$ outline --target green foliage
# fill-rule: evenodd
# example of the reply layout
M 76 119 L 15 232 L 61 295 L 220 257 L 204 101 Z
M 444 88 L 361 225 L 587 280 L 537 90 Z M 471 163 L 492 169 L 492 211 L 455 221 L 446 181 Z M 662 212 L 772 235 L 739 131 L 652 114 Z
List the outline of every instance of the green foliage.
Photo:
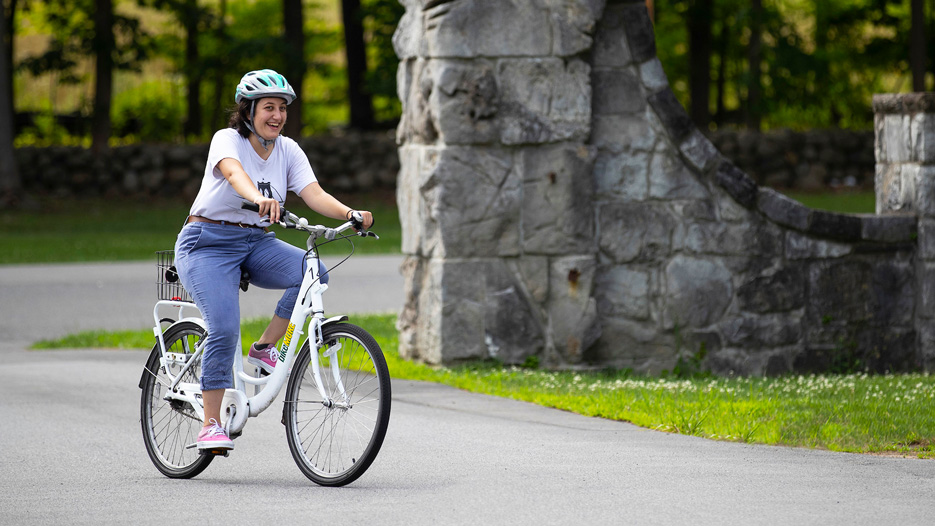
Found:
M 367 45 L 368 63 L 367 83 L 373 98 L 375 117 L 378 122 L 390 122 L 398 119 L 401 113 L 401 108 L 396 89 L 396 74 L 399 60 L 395 53 L 392 43 L 393 34 L 405 10 L 404 6 L 397 0 L 362 0 L 362 8 L 365 14 L 365 31 L 371 35 Z
M 151 81 L 136 88 L 119 93 L 114 98 L 112 109 L 114 131 L 117 136 L 133 136 L 141 141 L 156 142 L 170 142 L 180 137 L 183 119 L 183 102 L 177 94 L 177 90 L 167 89 L 166 82 L 160 81 Z
M 533 355 L 526 357 L 521 367 L 528 369 L 538 369 L 540 366 L 540 360 L 538 356 Z
M 676 322 L 673 331 L 675 346 L 675 355 L 678 357 L 676 363 L 671 372 L 667 370 L 662 371 L 662 376 L 673 376 L 677 378 L 704 378 L 712 374 L 704 368 L 704 360 L 707 355 L 707 350 L 705 342 L 701 342 L 696 352 L 687 351 L 684 347 L 684 343 L 679 323 Z
M 309 134 L 322 132 L 347 122 L 348 118 L 346 70 L 339 64 L 330 59 L 343 54 L 343 34 L 339 26 L 330 25 L 321 17 L 313 14 L 306 23 L 306 57 L 312 59 L 307 63 L 309 67 L 305 81 L 302 107 L 303 111 L 304 133 Z M 320 1 L 310 7 L 313 11 L 323 9 Z
M 865 358 L 859 354 L 857 341 L 851 338 L 846 339 L 842 337 L 838 339 L 837 343 L 834 348 L 828 371 L 833 374 L 855 374 L 865 372 L 869 370 L 869 368 Z
M 832 127 L 866 129 L 872 125 L 871 97 L 874 93 L 899 91 L 908 85 L 908 40 L 910 20 L 907 3 L 880 2 L 876 0 L 830 0 L 818 2 L 799 0 L 763 1 L 761 24 L 762 35 L 761 108 L 764 129 L 784 128 L 801 129 Z M 713 3 L 714 16 L 711 31 L 713 54 L 711 64 L 712 94 L 709 102 L 717 126 L 737 125 L 742 122 L 751 75 L 747 60 L 752 18 L 750 3 L 744 0 L 719 0 Z M 686 28 L 691 0 L 656 0 L 656 34 L 658 55 L 669 77 L 673 90 L 684 106 L 689 107 L 688 65 L 691 57 Z
M 702 378 L 711 376 L 711 373 L 704 368 L 704 360 L 707 355 L 706 345 L 703 341 L 699 346 L 698 351 L 686 356 L 685 353 L 679 352 L 676 364 L 673 368 L 672 375 L 677 378 Z
M 28 57 L 20 61 L 17 67 L 34 75 L 50 72 L 57 72 L 61 82 L 76 83 L 82 80 L 75 71 L 78 61 L 89 55 L 105 54 L 110 56 L 117 69 L 136 70 L 147 57 L 150 47 L 150 36 L 141 28 L 139 19 L 114 12 L 114 32 L 116 40 L 114 49 L 95 49 L 93 14 L 96 6 L 93 0 L 48 0 L 31 6 L 39 12 L 43 23 L 49 28 L 50 36 L 48 49 L 42 54 Z
M 43 109 L 35 114 L 32 125 L 20 129 L 14 142 L 14 147 L 33 146 L 43 147 L 57 145 L 64 145 L 73 146 L 78 145 L 87 146 L 88 141 L 81 137 L 77 137 L 69 133 L 67 129 L 58 122 L 55 114 L 47 103 Z
M 877 0 L 764 0 L 761 18 L 762 63 L 760 108 L 764 129 L 839 127 L 864 130 L 872 124 L 870 100 L 873 93 L 905 90 L 911 85 L 907 60 L 911 20 L 908 2 L 884 2 Z M 188 140 L 206 140 L 215 129 L 226 125 L 233 87 L 244 72 L 263 67 L 283 69 L 287 52 L 283 38 L 281 0 L 209 2 L 190 0 L 135 0 L 132 5 L 173 15 L 163 26 L 142 26 L 138 7 L 130 9 L 118 2 L 115 17 L 116 48 L 111 54 L 118 69 L 135 70 L 157 58 L 170 63 L 173 75 L 158 78 L 177 99 L 178 125 L 170 128 L 179 131 L 187 110 L 184 94 L 186 78 L 200 81 L 204 129 Z M 48 35 L 48 47 L 17 61 L 18 75 L 53 73 L 55 84 L 89 84 L 94 78 L 87 70 L 86 56 L 93 55 L 93 0 L 50 0 L 18 3 L 16 30 L 21 34 Z M 344 39 L 340 26 L 319 14 L 336 0 L 309 0 L 305 1 L 306 60 L 309 67 L 301 106 L 306 135 L 348 122 L 346 71 L 340 58 Z M 711 49 L 711 108 L 715 126 L 739 126 L 743 121 L 752 74 L 747 61 L 753 14 L 748 0 L 717 0 L 712 2 Z M 367 83 L 378 122 L 393 123 L 402 111 L 396 95 L 397 60 L 391 38 L 405 7 L 397 0 L 362 0 L 368 62 Z M 688 66 L 692 59 L 686 26 L 694 0 L 654 0 L 657 51 L 677 98 L 689 108 Z M 169 137 L 164 115 L 152 105 L 161 104 L 159 96 L 148 91 L 151 77 L 142 79 L 141 95 L 126 95 L 116 86 L 114 116 L 119 128 L 135 130 L 130 137 L 141 140 L 180 140 L 181 132 Z M 44 114 L 42 123 L 26 132 L 26 144 L 80 142 L 57 129 Z M 198 60 L 186 60 L 184 26 L 197 27 Z M 78 101 L 56 111 L 78 111 L 86 115 L 91 111 L 86 89 Z M 935 39 L 929 39 L 929 59 L 935 58 Z M 927 21 L 929 33 L 935 33 L 931 11 Z M 139 123 L 140 115 L 147 115 L 151 122 Z

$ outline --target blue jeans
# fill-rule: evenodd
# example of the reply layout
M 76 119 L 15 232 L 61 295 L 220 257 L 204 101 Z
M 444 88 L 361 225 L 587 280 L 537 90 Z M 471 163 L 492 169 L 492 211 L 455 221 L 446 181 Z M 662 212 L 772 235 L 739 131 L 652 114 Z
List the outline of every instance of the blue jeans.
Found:
M 251 284 L 265 289 L 286 289 L 275 310 L 276 315 L 286 319 L 290 318 L 303 279 L 305 263 L 303 250 L 276 238 L 275 234 L 256 228 L 206 223 L 189 223 L 184 226 L 178 236 L 175 247 L 175 264 L 182 284 L 192 297 L 200 311 L 208 329 L 202 366 L 201 386 L 203 390 L 224 389 L 233 386 L 232 369 L 237 348 L 240 325 L 239 286 L 242 268 L 249 272 Z M 322 283 L 327 283 L 328 277 L 322 264 L 320 268 Z

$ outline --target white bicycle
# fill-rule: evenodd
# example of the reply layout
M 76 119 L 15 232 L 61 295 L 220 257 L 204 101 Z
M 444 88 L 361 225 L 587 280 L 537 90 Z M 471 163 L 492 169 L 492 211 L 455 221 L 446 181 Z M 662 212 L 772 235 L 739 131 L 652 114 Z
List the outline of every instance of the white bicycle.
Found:
M 240 349 L 234 363 L 234 388 L 226 390 L 222 407 L 222 424 L 233 439 L 241 435 L 249 416 L 254 418 L 270 406 L 288 380 L 282 418 L 290 451 L 300 470 L 311 480 L 324 486 L 341 486 L 354 481 L 368 469 L 381 448 L 389 421 L 391 402 L 391 384 L 388 369 L 379 345 L 364 329 L 346 322 L 347 316 L 325 318 L 322 295 L 329 286 L 320 282 L 317 239 L 351 238 L 341 233 L 353 228 L 360 236 L 377 236 L 362 229 L 362 218 L 355 212 L 351 220 L 334 229 L 319 225 L 309 225 L 308 221 L 284 210 L 279 225 L 308 232 L 305 276 L 272 374 L 245 370 Z M 226 455 L 227 450 L 199 451 L 195 446 L 204 417 L 200 383 L 202 357 L 207 329 L 196 307 L 174 273 L 172 251 L 159 252 L 158 271 L 159 298 L 153 310 L 156 343 L 148 359 L 139 384 L 142 390 L 141 423 L 146 450 L 158 470 L 170 478 L 190 478 L 202 473 L 217 455 Z M 301 346 L 297 345 L 308 322 L 308 335 Z M 258 210 L 257 205 L 245 204 L 244 208 Z M 253 396 L 248 397 L 247 386 L 253 386 Z M 247 275 L 240 285 L 246 291 Z M 167 311 L 175 314 L 174 318 L 162 315 Z

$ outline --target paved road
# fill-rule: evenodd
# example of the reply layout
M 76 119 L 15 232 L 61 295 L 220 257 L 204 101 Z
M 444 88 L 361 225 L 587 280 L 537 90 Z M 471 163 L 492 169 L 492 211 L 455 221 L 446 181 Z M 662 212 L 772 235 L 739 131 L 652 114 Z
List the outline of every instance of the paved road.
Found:
M 39 339 L 59 337 L 82 330 L 103 329 L 111 330 L 147 328 L 153 325 L 152 311 L 156 296 L 156 262 L 140 263 L 0 266 L 0 338 L 8 342 L 33 342 Z M 331 289 L 325 293 L 327 314 L 398 312 L 403 303 L 403 281 L 398 271 L 402 260 L 400 256 L 356 256 L 331 271 Z M 246 293 L 241 293 L 241 312 L 243 317 L 271 316 L 281 292 L 251 286 Z M 322 258 L 329 269 L 341 259 Z
M 17 302 L 7 301 L 9 291 L 19 290 L 7 269 L 0 267 L 3 331 L 0 359 L 0 525 L 81 524 L 251 523 L 430 524 L 727 524 L 804 524 L 935 525 L 935 462 L 718 442 L 651 431 L 632 426 L 416 382 L 395 381 L 392 420 L 383 450 L 371 469 L 349 488 L 325 489 L 306 481 L 291 460 L 276 407 L 249 423 L 230 458 L 218 460 L 193 481 L 162 478 L 147 458 L 139 432 L 139 378 L 146 351 L 29 351 L 13 336 L 31 332 L 10 326 L 7 317 L 31 323 L 29 312 L 52 303 L 40 294 L 17 296 Z M 95 280 L 82 280 L 84 285 L 59 281 L 42 289 L 43 293 L 94 297 Z M 85 327 L 101 321 L 99 307 L 75 303 L 74 326 Z M 105 279 L 99 294 L 117 299 L 109 284 Z M 123 266 L 110 266 L 107 276 L 123 275 Z M 127 314 L 135 326 L 146 323 Z M 21 278 L 32 272 L 14 268 Z M 49 274 L 45 266 L 36 275 Z

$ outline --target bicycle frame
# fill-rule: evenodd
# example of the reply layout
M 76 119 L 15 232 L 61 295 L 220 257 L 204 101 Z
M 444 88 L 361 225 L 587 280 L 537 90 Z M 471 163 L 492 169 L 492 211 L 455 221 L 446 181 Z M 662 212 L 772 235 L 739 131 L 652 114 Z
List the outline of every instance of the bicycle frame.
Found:
M 309 232 L 306 269 L 273 372 L 267 376 L 251 376 L 245 372 L 239 338 L 233 367 L 234 387 L 226 389 L 222 405 L 222 424 L 229 433 L 236 434 L 242 430 L 248 418 L 257 416 L 270 406 L 286 383 L 294 358 L 301 347 L 304 325 L 309 321 L 309 335 L 306 340 L 314 338 L 315 350 L 319 349 L 324 345 L 322 329 L 326 324 L 346 320 L 346 315 L 325 319 L 322 295 L 329 287 L 320 281 L 319 256 L 314 244 L 317 237 L 331 229 L 317 230 L 301 228 Z M 170 380 L 165 398 L 189 403 L 201 419 L 205 419 L 200 384 L 180 382 L 182 378 L 204 351 L 204 338 L 196 347 L 193 353 L 180 354 L 167 352 L 163 335 L 161 314 L 166 308 L 178 309 L 177 322 L 186 321 L 197 323 L 207 330 L 196 306 L 193 302 L 161 300 L 154 307 L 153 314 L 155 325 L 153 329 L 160 351 L 160 364 Z M 337 387 L 333 395 L 325 392 L 322 381 L 319 360 L 313 359 L 311 364 L 316 386 L 326 407 L 348 405 L 348 399 L 340 374 L 338 360 L 330 360 L 330 368 Z M 354 226 L 350 221 L 331 231 L 340 232 Z M 248 384 L 254 386 L 255 390 L 253 397 L 247 397 L 246 388 Z M 179 373 L 173 375 L 169 365 L 183 365 Z M 200 316 L 183 316 L 188 309 L 198 312 Z M 338 348 L 327 351 L 324 357 L 332 357 Z

